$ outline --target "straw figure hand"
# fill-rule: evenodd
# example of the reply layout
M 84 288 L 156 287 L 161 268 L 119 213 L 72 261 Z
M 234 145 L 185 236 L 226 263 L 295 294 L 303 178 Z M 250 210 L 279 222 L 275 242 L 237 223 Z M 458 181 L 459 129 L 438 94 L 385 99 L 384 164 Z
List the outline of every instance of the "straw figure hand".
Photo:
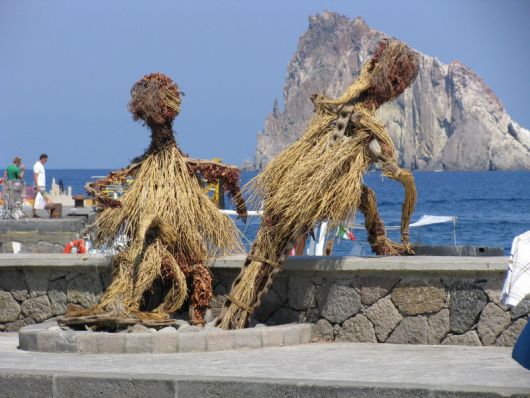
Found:
M 171 314 L 179 309 L 190 295 L 190 320 L 196 324 L 204 324 L 204 315 L 212 296 L 211 275 L 206 265 L 218 255 L 239 253 L 243 251 L 239 233 L 233 222 L 219 211 L 202 188 L 199 178 L 211 181 L 221 178 L 227 189 L 233 196 L 242 217 L 247 212 L 239 190 L 239 172 L 237 168 L 213 162 L 196 160 L 185 157 L 177 146 L 172 128 L 173 120 L 180 111 L 181 94 L 176 84 L 168 77 L 159 73 L 153 73 L 137 81 L 132 88 L 129 108 L 135 120 L 139 120 L 151 130 L 151 142 L 144 154 L 136 159 L 129 167 L 115 174 L 113 178 L 124 178 L 128 175 L 134 176 L 133 182 L 120 199 L 101 203 L 109 205 L 98 214 L 96 243 L 100 245 L 113 241 L 119 235 L 126 237 L 127 247 L 115 256 L 113 280 L 98 305 L 86 312 L 92 315 L 132 320 L 138 322 L 152 322 L 168 320 Z M 89 187 L 93 189 L 97 199 L 102 199 L 99 190 L 109 184 L 107 180 Z M 70 312 L 69 316 L 84 315 Z
M 246 327 L 250 316 L 259 304 L 260 299 L 270 286 L 274 275 L 281 270 L 281 266 L 296 242 L 321 222 L 326 221 L 333 227 L 351 217 L 358 208 L 364 213 L 369 242 L 374 252 L 379 255 L 413 254 L 409 242 L 408 230 L 410 218 L 415 205 L 416 191 L 412 173 L 398 166 L 393 142 L 382 123 L 376 119 L 375 112 L 380 106 L 401 94 L 415 80 L 418 70 L 418 55 L 398 40 L 384 40 L 380 41 L 371 59 L 363 65 L 359 76 L 340 98 L 333 99 L 318 95 L 312 97 L 315 108 L 314 115 L 302 137 L 272 160 L 266 168 L 250 183 L 256 201 L 262 200 L 264 213 L 259 231 L 239 275 L 234 282 L 217 323 L 225 329 Z M 363 176 L 372 163 L 380 163 L 385 175 L 403 184 L 405 191 L 401 222 L 401 243 L 392 242 L 386 236 L 383 222 L 379 216 L 374 192 L 363 184 Z

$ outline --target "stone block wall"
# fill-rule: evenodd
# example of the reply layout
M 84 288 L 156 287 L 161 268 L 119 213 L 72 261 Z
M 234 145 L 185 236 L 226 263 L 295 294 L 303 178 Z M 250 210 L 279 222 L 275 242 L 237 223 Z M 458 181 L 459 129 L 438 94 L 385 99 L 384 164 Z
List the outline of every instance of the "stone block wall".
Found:
M 503 274 L 498 272 L 476 277 L 469 275 L 457 275 L 437 276 L 427 273 L 415 273 L 377 272 L 370 274 L 363 272 L 286 272 L 279 275 L 253 315 L 253 322 L 276 325 L 294 322 L 313 322 L 313 340 L 320 341 L 363 342 L 405 344 L 437 344 L 487 346 L 513 346 L 517 338 L 528 320 L 530 312 L 530 296 L 522 301 L 517 307 L 510 309 L 500 303 L 500 297 L 503 281 Z M 216 272 L 215 298 L 212 304 L 213 316 L 219 315 L 224 297 L 237 273 L 230 272 Z
M 85 226 L 87 221 L 87 217 L 71 217 L 63 219 L 33 219 L 11 220 L 0 220 L 0 252 L 7 253 L 12 253 L 12 242 L 19 242 L 21 245 L 21 253 L 62 253 L 65 245 L 71 241 L 80 238 L 79 233 Z
M 288 261 L 285 270 L 278 274 L 272 286 L 253 315 L 252 322 L 278 325 L 296 322 L 313 323 L 313 339 L 317 341 L 385 342 L 389 343 L 512 346 L 528 320 L 530 312 L 530 297 L 511 310 L 499 303 L 504 274 L 504 258 L 497 259 L 493 265 L 488 259 L 456 257 L 442 260 L 449 266 L 436 266 L 436 257 L 370 259 L 350 258 L 345 265 L 322 264 L 322 258 L 308 258 Z M 110 268 L 106 259 L 63 255 L 11 256 L 9 262 L 3 261 L 0 255 L 0 331 L 15 331 L 25 325 L 39 322 L 64 314 L 67 303 L 73 303 L 88 307 L 95 305 L 110 282 Z M 214 296 L 209 321 L 219 314 L 226 295 L 241 266 L 242 259 L 229 259 L 216 262 L 213 266 Z M 185 308 L 178 316 L 186 317 Z
M 16 331 L 26 325 L 43 322 L 48 319 L 64 314 L 67 304 L 71 303 L 81 305 L 87 308 L 97 304 L 103 292 L 110 282 L 110 268 L 105 266 L 98 268 L 90 266 L 86 267 L 59 269 L 53 269 L 58 267 L 51 266 L 47 267 L 23 267 L 11 269 L 0 269 L 0 331 L 11 332 Z

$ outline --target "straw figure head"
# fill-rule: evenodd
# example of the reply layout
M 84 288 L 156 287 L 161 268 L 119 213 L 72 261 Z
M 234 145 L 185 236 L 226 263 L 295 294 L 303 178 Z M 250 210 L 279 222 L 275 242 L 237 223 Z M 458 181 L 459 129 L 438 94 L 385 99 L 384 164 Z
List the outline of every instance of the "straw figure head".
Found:
M 144 159 L 148 155 L 163 150 L 176 144 L 172 128 L 173 121 L 180 111 L 181 97 L 182 93 L 179 90 L 178 86 L 167 76 L 161 73 L 152 73 L 145 76 L 134 84 L 131 90 L 131 98 L 128 107 L 136 121 L 140 120 L 151 129 L 151 143 L 143 155 L 132 160 L 138 162 Z
M 376 109 L 383 104 L 394 99 L 413 83 L 417 75 L 419 67 L 419 59 L 418 54 L 403 43 L 397 40 L 382 39 L 378 44 L 372 58 L 363 65 L 357 80 L 346 89 L 342 96 L 336 99 L 320 98 L 315 99 L 319 103 L 337 105 L 359 102 L 370 108 Z
M 134 84 L 131 90 L 131 98 L 128 107 L 135 121 L 140 120 L 144 121 L 149 126 L 158 125 L 171 124 L 180 111 L 181 97 L 181 93 L 177 85 L 167 76 L 161 73 L 152 73 L 145 76 Z
M 412 84 L 417 75 L 419 67 L 419 59 L 418 54 L 403 43 L 397 40 L 382 39 L 379 43 L 372 57 L 367 66 L 367 70 L 371 77 L 369 87 L 366 93 L 369 98 L 378 106 L 395 98 L 405 91 L 404 90 Z

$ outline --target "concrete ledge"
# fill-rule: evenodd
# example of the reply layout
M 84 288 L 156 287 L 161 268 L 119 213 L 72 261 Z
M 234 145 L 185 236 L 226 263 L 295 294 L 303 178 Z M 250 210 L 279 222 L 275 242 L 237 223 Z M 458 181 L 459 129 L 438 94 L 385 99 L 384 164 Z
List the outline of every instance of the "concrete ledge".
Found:
M 326 271 L 330 272 L 345 271 L 361 271 L 376 272 L 383 271 L 445 273 L 505 272 L 508 261 L 508 257 L 496 257 L 424 256 L 382 257 L 316 257 L 300 256 L 298 257 L 290 257 L 286 262 L 284 267 L 285 271 Z M 0 259 L 0 270 L 14 268 L 37 267 L 70 268 L 74 267 L 93 268 L 105 267 L 110 265 L 110 258 L 93 255 L 45 254 L 1 254 Z M 216 269 L 222 268 L 231 269 L 237 269 L 241 267 L 245 259 L 244 255 L 217 258 L 211 268 Z
M 225 331 L 217 328 L 207 327 L 201 330 L 189 327 L 178 331 L 172 327 L 161 331 L 150 333 L 116 333 L 64 330 L 52 323 L 24 326 L 19 332 L 19 348 L 26 351 L 53 352 L 59 353 L 74 352 L 89 354 L 109 354 L 166 353 L 220 351 L 278 346 L 288 346 L 311 343 L 311 324 L 296 324 Z
M 44 254 L 0 254 L 0 271 L 6 269 L 43 268 L 50 268 L 56 270 L 77 268 L 90 269 L 96 269 L 109 266 L 112 260 L 108 257 L 92 255 L 77 255 L 57 253 L 48 253 Z
M 482 257 L 440 256 L 395 256 L 381 257 L 325 256 L 320 257 L 310 256 L 298 256 L 288 258 L 283 269 L 287 271 L 334 272 L 344 271 L 367 272 L 398 272 L 402 273 L 411 272 L 444 273 L 464 273 L 491 272 L 505 272 L 509 258 L 500 256 Z M 246 256 L 229 256 L 217 258 L 211 268 L 222 268 L 235 269 L 240 268 Z
M 70 232 L 77 233 L 84 227 L 86 219 L 82 218 L 76 217 L 74 218 L 50 219 L 45 218 L 31 219 L 33 218 L 16 220 L 0 220 L 0 237 L 6 234 L 12 233 L 14 231 L 34 232 L 44 234 L 51 232 Z
M 147 374 L 120 374 L 77 372 L 16 372 L 0 371 L 0 390 L 4 398 L 26 398 L 37 397 L 64 398 L 118 397 L 143 398 L 147 397 L 168 398 L 194 398 L 198 397 L 209 398 L 217 398 L 228 397 L 233 398 L 276 397 L 280 396 L 317 398 L 330 396 L 371 398 L 410 397 L 418 398 L 423 397 L 438 398 L 445 397 L 528 397 L 529 389 L 519 388 L 505 388 L 478 386 L 425 385 L 426 384 L 345 381 L 310 380 L 304 379 L 245 378 L 213 377 L 190 377 Z

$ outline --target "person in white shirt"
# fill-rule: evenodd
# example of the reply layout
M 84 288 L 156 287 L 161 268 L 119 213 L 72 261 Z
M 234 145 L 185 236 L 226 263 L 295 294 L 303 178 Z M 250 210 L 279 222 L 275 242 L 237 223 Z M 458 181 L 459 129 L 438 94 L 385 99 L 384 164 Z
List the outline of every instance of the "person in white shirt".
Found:
M 526 298 L 530 298 L 530 230 L 515 237 L 513 241 L 509 263 L 502 292 L 501 303 L 510 306 L 515 307 Z M 530 370 L 530 322 L 528 322 L 522 331 L 514 346 L 512 354 L 512 358 L 525 368 Z
M 34 174 L 34 178 L 35 198 L 39 192 L 40 192 L 44 199 L 49 202 L 46 192 L 46 181 L 44 164 L 48 161 L 48 155 L 44 154 L 41 154 L 39 160 L 34 164 L 33 169 Z M 33 217 L 38 218 L 35 207 L 34 205 L 33 212 Z
M 530 230 L 515 237 L 512 244 L 510 257 L 501 297 L 502 304 L 516 307 L 526 296 L 530 295 Z

